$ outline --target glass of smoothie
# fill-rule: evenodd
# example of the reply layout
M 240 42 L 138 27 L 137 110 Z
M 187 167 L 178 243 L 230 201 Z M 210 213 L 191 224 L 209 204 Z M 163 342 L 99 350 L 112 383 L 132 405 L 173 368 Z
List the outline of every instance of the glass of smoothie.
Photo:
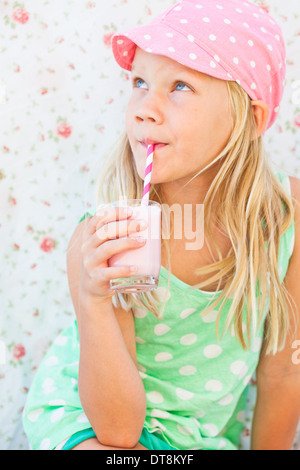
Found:
M 140 199 L 126 199 L 109 203 L 115 206 L 130 207 L 133 212 L 132 216 L 128 219 L 128 223 L 133 220 L 145 221 L 148 224 L 145 230 L 130 234 L 130 237 L 142 237 L 146 239 L 146 243 L 141 247 L 115 254 L 108 261 L 108 267 L 114 267 L 129 266 L 133 265 L 137 267 L 137 271 L 132 275 L 116 279 L 110 280 L 110 289 L 117 292 L 124 293 L 135 293 L 144 292 L 156 289 L 158 285 L 160 269 L 161 269 L 161 206 L 158 202 L 150 200 L 146 203 Z

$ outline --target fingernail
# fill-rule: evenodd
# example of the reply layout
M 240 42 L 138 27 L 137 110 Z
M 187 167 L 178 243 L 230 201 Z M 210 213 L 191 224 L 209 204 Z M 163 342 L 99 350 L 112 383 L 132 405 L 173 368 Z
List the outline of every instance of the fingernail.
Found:
M 137 230 L 141 230 L 139 231 L 146 229 L 147 225 L 147 224 L 146 222 L 142 222 L 137 226 Z
M 137 271 L 137 267 L 135 266 L 130 266 L 130 271 L 133 272 Z
M 145 238 L 141 237 L 136 237 L 135 240 L 140 243 L 144 243 L 146 241 Z

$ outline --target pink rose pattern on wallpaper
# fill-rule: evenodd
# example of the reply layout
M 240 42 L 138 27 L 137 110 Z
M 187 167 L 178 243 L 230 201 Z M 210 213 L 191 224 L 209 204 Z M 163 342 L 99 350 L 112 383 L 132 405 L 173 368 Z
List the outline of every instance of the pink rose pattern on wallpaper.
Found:
M 65 138 L 71 137 L 70 136 L 72 132 L 72 127 L 65 122 L 63 122 L 59 124 L 57 128 L 57 134 Z
M 5 268 L 5 278 L 0 285 L 1 315 L 0 339 L 5 345 L 5 363 L 0 361 L 0 387 L 1 393 L 0 416 L 0 448 L 27 449 L 27 442 L 20 422 L 25 401 L 34 373 L 54 338 L 69 324 L 74 314 L 68 291 L 65 256 L 68 242 L 76 224 L 84 211 L 94 203 L 94 192 L 99 159 L 123 129 L 123 120 L 131 75 L 116 66 L 111 51 L 111 39 L 114 32 L 148 21 L 175 0 L 115 0 L 106 3 L 104 16 L 102 1 L 68 2 L 67 6 L 58 0 L 37 2 L 2 2 L 1 55 L 0 91 L 4 91 L 0 104 L 1 127 L 0 162 L 0 178 L 1 200 L 0 229 L 6 249 L 0 260 Z M 299 151 L 300 104 L 299 93 L 300 85 L 296 42 L 300 33 L 297 5 L 285 4 L 284 9 L 280 0 L 255 2 L 279 21 L 288 42 L 287 81 L 286 95 L 277 122 L 266 137 L 266 146 L 274 162 L 291 174 L 299 176 Z M 246 412 L 242 444 L 246 449 L 249 444 L 250 422 L 254 396 Z M 292 83 L 299 80 L 299 88 L 292 88 Z M 255 390 L 253 378 L 253 395 Z
M 17 8 L 13 13 L 12 17 L 14 21 L 24 24 L 28 22 L 29 18 L 29 13 L 23 8 Z

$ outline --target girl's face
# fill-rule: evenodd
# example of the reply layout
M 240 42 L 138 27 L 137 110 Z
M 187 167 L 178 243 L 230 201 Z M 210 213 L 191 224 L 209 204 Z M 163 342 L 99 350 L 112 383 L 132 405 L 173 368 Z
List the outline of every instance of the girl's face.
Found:
M 155 145 L 154 153 L 151 182 L 157 184 L 180 180 L 184 182 L 189 180 L 193 175 L 206 166 L 217 156 L 224 147 L 229 139 L 232 128 L 226 82 L 191 69 L 167 57 L 148 53 L 137 47 L 132 69 L 132 94 L 128 104 L 126 116 L 126 129 L 139 175 L 143 180 L 147 153 L 147 144 L 157 142 L 165 145 Z

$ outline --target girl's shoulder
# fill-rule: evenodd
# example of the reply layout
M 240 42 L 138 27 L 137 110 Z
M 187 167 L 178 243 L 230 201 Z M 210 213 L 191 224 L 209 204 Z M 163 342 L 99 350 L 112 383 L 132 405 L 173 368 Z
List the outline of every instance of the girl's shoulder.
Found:
M 293 177 L 288 175 L 288 173 L 283 171 L 274 171 L 274 174 L 279 181 L 281 183 L 288 193 L 289 194 L 291 194 L 291 180 L 295 178 Z

